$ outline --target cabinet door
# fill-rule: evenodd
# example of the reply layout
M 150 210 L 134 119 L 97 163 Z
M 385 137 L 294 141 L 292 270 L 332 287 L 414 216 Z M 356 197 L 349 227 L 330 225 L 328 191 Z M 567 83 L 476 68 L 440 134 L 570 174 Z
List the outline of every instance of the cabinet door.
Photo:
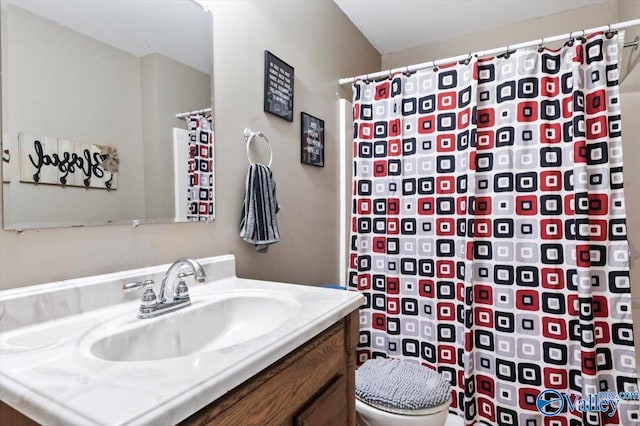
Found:
M 347 391 L 345 375 L 339 375 L 301 411 L 295 417 L 295 426 L 316 426 L 339 425 L 346 424 L 347 420 Z

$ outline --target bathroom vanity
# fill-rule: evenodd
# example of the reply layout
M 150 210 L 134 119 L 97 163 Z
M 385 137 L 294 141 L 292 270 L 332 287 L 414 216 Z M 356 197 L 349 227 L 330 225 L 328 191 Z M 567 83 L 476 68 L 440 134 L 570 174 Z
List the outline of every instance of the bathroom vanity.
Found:
M 140 294 L 121 292 L 127 282 L 154 279 L 158 284 L 169 265 L 160 266 L 0 292 L 0 424 L 105 425 L 125 424 L 130 425 L 254 425 L 296 425 L 355 424 L 354 376 L 358 323 L 357 310 L 363 298 L 357 293 L 312 287 L 236 278 L 234 256 L 221 256 L 200 260 L 208 276 L 205 283 L 188 282 L 191 306 L 150 319 L 137 319 Z

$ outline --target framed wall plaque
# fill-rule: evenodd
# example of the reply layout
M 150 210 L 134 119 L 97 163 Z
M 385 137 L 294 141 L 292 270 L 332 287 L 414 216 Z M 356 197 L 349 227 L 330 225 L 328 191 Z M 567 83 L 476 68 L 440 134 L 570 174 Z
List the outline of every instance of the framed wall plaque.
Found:
M 294 78 L 294 68 L 277 57 L 265 49 L 264 84 L 264 111 L 273 114 L 293 123 Z
M 301 112 L 301 163 L 324 167 L 324 120 L 312 116 L 304 112 Z

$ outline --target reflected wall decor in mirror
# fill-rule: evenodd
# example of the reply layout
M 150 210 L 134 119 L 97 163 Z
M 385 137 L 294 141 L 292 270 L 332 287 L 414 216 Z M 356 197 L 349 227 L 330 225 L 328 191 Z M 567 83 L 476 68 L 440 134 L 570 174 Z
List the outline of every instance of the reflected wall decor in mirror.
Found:
M 193 0 L 154 1 L 150 0 L 0 0 L 2 89 L 2 172 L 4 229 L 16 229 L 113 224 L 162 223 L 189 221 L 211 221 L 214 217 L 213 119 L 211 115 L 213 78 L 212 53 L 213 35 L 211 14 Z

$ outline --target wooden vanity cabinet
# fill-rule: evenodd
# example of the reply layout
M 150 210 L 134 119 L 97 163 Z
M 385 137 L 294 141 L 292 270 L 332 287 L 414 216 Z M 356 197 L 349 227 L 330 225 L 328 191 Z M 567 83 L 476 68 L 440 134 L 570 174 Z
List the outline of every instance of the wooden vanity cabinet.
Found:
M 267 425 L 288 426 L 355 426 L 355 349 L 358 337 L 358 311 L 356 310 L 293 352 L 183 421 L 180 425 L 199 426 L 209 425 L 222 426 L 263 426 Z

